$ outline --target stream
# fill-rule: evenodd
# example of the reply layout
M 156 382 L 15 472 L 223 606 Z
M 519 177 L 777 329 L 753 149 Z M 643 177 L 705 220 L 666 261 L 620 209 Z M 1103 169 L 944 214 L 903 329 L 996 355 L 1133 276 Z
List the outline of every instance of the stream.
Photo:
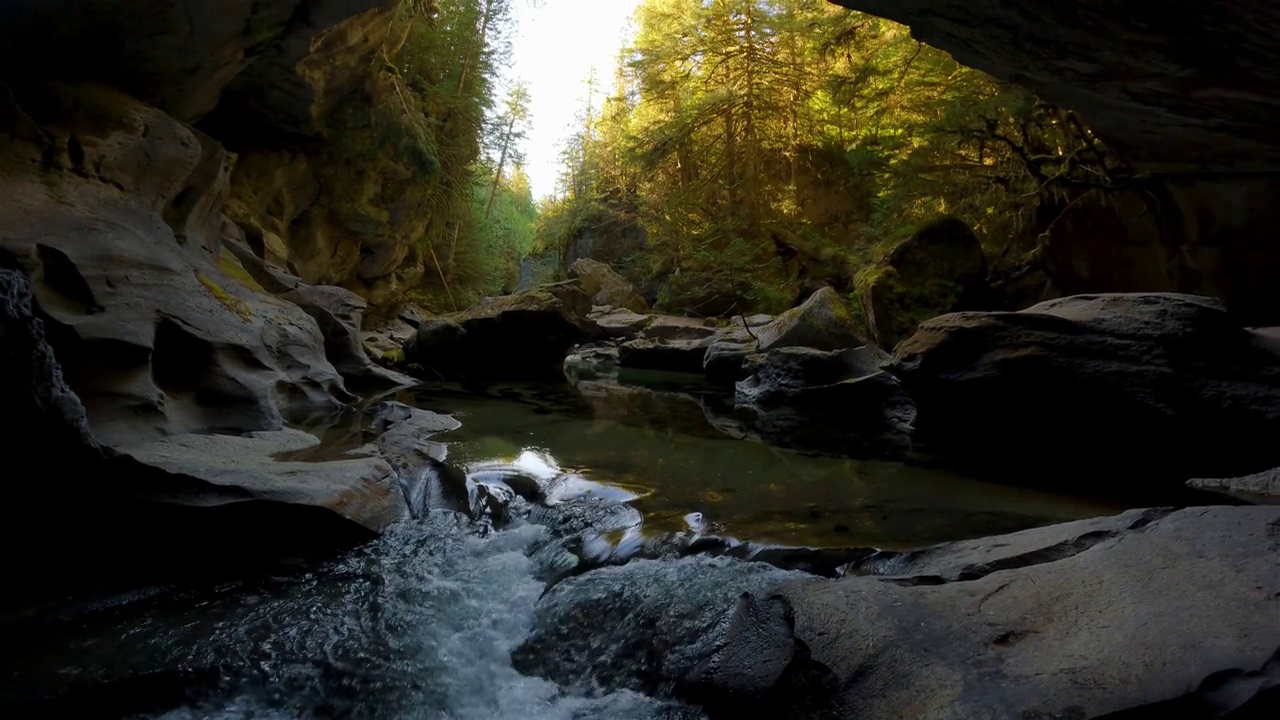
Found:
M 478 720 L 492 718 L 535 720 L 700 718 L 702 711 L 630 691 L 607 692 L 581 683 L 563 686 L 516 671 L 511 656 L 535 627 L 535 605 L 566 560 L 547 514 L 527 508 L 501 527 L 480 527 L 460 513 L 438 509 L 326 564 L 199 589 L 145 588 L 41 629 L 38 642 L 4 661 L 0 690 L 4 696 L 66 697 L 102 717 L 163 718 L 358 718 Z M 934 467 L 781 448 L 754 438 L 747 424 L 697 393 L 659 384 L 612 391 L 569 386 L 421 387 L 393 398 L 458 418 L 462 428 L 433 438 L 446 460 L 476 479 L 515 473 L 534 480 L 560 503 L 586 501 L 638 511 L 642 522 L 597 528 L 615 546 L 685 532 L 731 538 L 758 546 L 897 549 L 1002 532 L 1118 511 L 1116 504 L 990 484 Z M 688 557 L 657 562 L 705 564 L 708 582 L 657 581 L 648 594 L 697 607 L 718 604 L 725 589 L 712 580 L 736 559 Z M 362 415 L 298 421 L 324 439 L 315 460 L 359 445 Z M 772 582 L 801 574 L 751 562 Z

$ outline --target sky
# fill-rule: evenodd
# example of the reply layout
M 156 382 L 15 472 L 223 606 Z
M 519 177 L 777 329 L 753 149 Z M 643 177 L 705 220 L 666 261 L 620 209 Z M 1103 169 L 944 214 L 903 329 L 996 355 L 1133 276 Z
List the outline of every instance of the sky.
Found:
M 524 147 L 525 165 L 534 199 L 552 196 L 560 170 L 559 154 L 564 142 L 575 130 L 575 115 L 585 107 L 588 75 L 594 66 L 597 79 L 607 87 L 612 83 L 618 52 L 632 35 L 630 19 L 641 0 L 542 0 L 537 8 L 528 0 L 513 2 L 517 23 L 513 40 L 513 65 L 506 74 L 507 81 L 522 79 L 527 83 L 531 98 L 531 121 Z

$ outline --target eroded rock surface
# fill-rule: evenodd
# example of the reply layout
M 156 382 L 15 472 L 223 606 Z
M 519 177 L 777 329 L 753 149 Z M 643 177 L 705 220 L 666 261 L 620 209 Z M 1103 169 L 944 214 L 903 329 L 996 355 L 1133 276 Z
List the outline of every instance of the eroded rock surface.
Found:
M 265 294 L 222 262 L 220 203 L 226 192 L 227 159 L 218 143 L 116 91 L 96 86 L 15 85 L 3 100 L 11 139 L 0 144 L 0 186 L 9 200 L 0 207 L 0 222 L 6 229 L 0 243 L 32 276 L 36 302 L 47 317 L 46 330 L 71 386 L 84 402 L 93 433 L 107 444 L 164 434 L 209 429 L 251 431 L 279 429 L 283 404 L 306 404 L 335 408 L 351 397 L 327 357 L 317 323 L 294 304 Z

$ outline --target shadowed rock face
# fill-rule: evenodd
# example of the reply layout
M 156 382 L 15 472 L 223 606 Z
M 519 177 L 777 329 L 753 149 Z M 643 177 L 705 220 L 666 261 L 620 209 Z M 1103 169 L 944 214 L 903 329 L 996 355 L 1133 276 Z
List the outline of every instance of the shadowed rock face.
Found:
M 1078 110 L 1109 144 L 1145 170 L 1157 172 L 1199 171 L 1238 172 L 1280 170 L 1280 101 L 1280 0 L 1176 0 L 1148 4 L 1113 0 L 831 0 L 837 4 L 908 24 L 916 38 L 951 53 L 958 61 L 1023 86 L 1050 102 Z
M 285 130 L 306 132 L 312 115 L 362 81 L 367 68 L 354 62 L 342 78 L 334 72 L 344 66 L 337 48 L 352 45 L 334 36 L 334 29 L 348 19 L 363 14 L 360 31 L 375 37 L 386 35 L 391 13 L 381 12 L 394 4 L 388 0 L 113 0 L 84 3 L 71 0 L 13 0 L 0 6 L 0 60 L 11 67 L 40 68 L 43 75 L 63 80 L 92 81 L 115 86 L 183 121 L 192 122 L 213 110 L 225 89 L 251 92 L 255 109 Z

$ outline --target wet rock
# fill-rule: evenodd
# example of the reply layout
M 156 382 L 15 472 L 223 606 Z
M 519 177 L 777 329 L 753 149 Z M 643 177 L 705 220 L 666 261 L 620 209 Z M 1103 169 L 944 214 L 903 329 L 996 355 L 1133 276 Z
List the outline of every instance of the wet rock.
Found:
M 371 444 L 371 452 L 389 463 L 395 470 L 410 515 L 415 518 L 423 517 L 430 509 L 464 510 L 469 505 L 465 473 L 444 462 L 438 443 L 429 440 L 432 436 L 457 429 L 462 426 L 456 419 L 396 402 L 384 402 L 370 410 L 369 430 L 377 435 Z
M 834 350 L 865 345 L 866 341 L 843 300 L 835 290 L 829 287 L 823 287 L 813 294 L 802 304 L 783 313 L 769 323 L 755 330 L 761 351 L 785 347 L 806 347 L 822 350 Z
M 999 717 L 1112 717 L 1107 714 L 1163 707 L 1174 717 L 1221 717 L 1248 704 L 1276 703 L 1266 690 L 1280 682 L 1280 668 L 1270 661 L 1280 647 L 1280 626 L 1272 622 L 1275 587 L 1276 527 L 1280 525 L 1280 507 L 1217 507 L 1180 510 L 1144 510 L 973 541 L 948 544 L 901 556 L 874 576 L 792 582 L 775 589 L 789 606 L 794 625 L 775 619 L 753 625 L 753 632 L 729 641 L 721 652 L 738 657 L 791 635 L 833 676 L 833 693 L 825 708 L 840 717 L 899 718 L 913 714 L 947 719 Z M 808 709 L 774 715 L 783 718 L 815 717 Z M 728 692 L 741 690 L 731 678 L 720 681 Z
M 573 262 L 569 269 L 569 277 L 580 280 L 583 290 L 595 305 L 606 305 L 639 313 L 649 312 L 649 305 L 635 286 L 604 263 L 584 257 Z
M 322 462 L 281 461 L 275 456 L 314 448 L 320 441 L 315 436 L 296 430 L 254 432 L 246 436 L 212 435 L 179 435 L 120 449 L 129 457 L 183 479 L 206 482 L 209 492 L 158 494 L 166 502 L 182 505 L 209 506 L 252 500 L 324 508 L 373 532 L 380 532 L 393 523 L 411 516 L 394 468 L 384 459 L 372 456 Z
M 756 412 L 758 428 L 768 436 L 786 438 L 785 443 L 803 446 L 820 446 L 837 436 L 845 438 L 843 442 L 878 452 L 898 454 L 909 450 L 915 415 L 915 406 L 897 378 L 881 369 L 889 357 L 872 344 L 836 351 L 821 351 L 808 348 L 787 347 L 749 356 L 744 369 L 751 375 L 736 385 L 735 398 L 737 405 Z
M 899 344 L 890 366 L 916 401 L 918 438 L 930 448 L 1026 482 L 1062 481 L 1077 487 L 1088 484 L 1114 491 L 1160 483 L 1179 484 L 1189 478 L 1251 473 L 1280 465 L 1280 448 L 1272 440 L 1280 429 L 1280 355 L 1264 334 L 1244 328 L 1213 299 L 1173 294 L 1106 294 L 1077 296 L 1046 302 L 1016 313 L 956 313 L 925 321 L 915 335 Z
M 589 320 L 590 302 L 577 281 L 567 281 L 506 296 L 488 298 L 470 309 L 424 322 L 404 347 L 405 363 L 420 366 L 419 372 L 428 377 L 471 378 L 487 379 L 545 377 L 561 374 L 565 357 L 574 345 L 590 338 L 595 331 Z
M 981 245 L 971 229 L 964 222 L 954 218 L 943 218 L 926 224 L 869 270 L 861 284 L 861 303 L 875 341 L 883 347 L 892 349 L 899 340 L 912 334 L 921 321 L 950 312 L 991 309 L 987 262 Z
M 628 368 L 692 374 L 701 374 L 703 370 L 703 359 L 710 344 L 709 338 L 698 340 L 634 339 L 618 345 L 618 362 L 620 367 Z
M 1245 476 L 1233 478 L 1194 478 L 1188 481 L 1188 487 L 1216 492 L 1253 502 L 1280 502 L 1280 468 L 1273 469 Z
M 576 384 L 580 382 L 598 378 L 616 377 L 619 366 L 619 351 L 617 345 L 589 345 L 575 348 L 564 360 L 564 372 L 567 379 Z
M 766 563 L 782 569 L 798 571 L 820 576 L 833 578 L 841 576 L 851 564 L 856 564 L 876 555 L 879 551 L 872 548 L 823 548 L 770 546 L 766 547 L 753 546 L 745 556 L 747 560 Z
M 687 677 L 704 657 L 710 655 L 724 631 L 718 629 L 741 594 L 758 592 L 798 576 L 762 563 L 690 559 L 675 561 L 637 560 L 621 566 L 602 568 L 564 581 L 549 590 L 539 602 L 531 634 L 511 655 L 519 671 L 543 676 L 571 689 L 626 688 L 653 693 Z

